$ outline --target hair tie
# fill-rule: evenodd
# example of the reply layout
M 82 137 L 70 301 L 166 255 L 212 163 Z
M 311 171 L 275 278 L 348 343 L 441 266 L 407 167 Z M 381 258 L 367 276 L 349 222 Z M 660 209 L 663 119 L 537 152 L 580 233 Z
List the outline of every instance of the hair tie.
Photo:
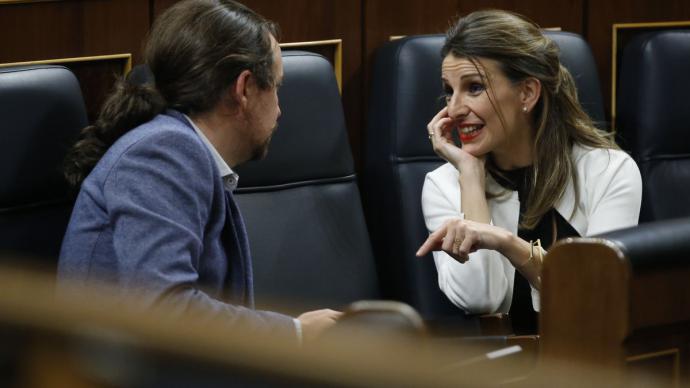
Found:
M 155 77 L 148 65 L 144 64 L 134 66 L 128 74 L 126 79 L 128 84 L 135 86 L 144 86 L 148 85 L 153 86 L 155 85 Z

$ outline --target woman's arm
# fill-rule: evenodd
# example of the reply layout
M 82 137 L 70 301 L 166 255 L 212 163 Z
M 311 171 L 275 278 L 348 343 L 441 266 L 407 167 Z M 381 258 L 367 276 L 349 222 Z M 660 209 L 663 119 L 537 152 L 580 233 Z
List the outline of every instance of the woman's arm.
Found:
M 432 233 L 418 251 L 416 256 L 423 256 L 432 251 L 437 251 L 441 250 L 459 262 L 463 263 L 469 260 L 470 254 L 483 249 L 496 251 L 507 258 L 510 262 L 536 289 L 540 288 L 541 259 L 545 253 L 540 247 L 536 247 L 502 228 L 493 225 L 461 219 L 452 219 L 445 222 L 442 226 Z
M 454 304 L 471 313 L 493 313 L 501 310 L 505 303 L 509 283 L 507 275 L 508 267 L 507 261 L 497 251 L 483 250 L 472 253 L 469 261 L 462 263 L 441 250 L 433 252 L 438 274 L 438 280 L 440 288 Z M 428 174 L 425 181 L 422 193 L 422 207 L 427 227 L 430 233 L 442 227 L 446 221 L 453 219 L 460 219 L 465 216 L 459 210 L 459 202 L 464 194 L 460 192 L 457 182 L 457 172 L 451 165 L 447 164 Z
M 429 137 L 435 153 L 455 167 L 459 174 L 458 180 L 462 194 L 460 211 L 464 213 L 466 219 L 489 224 L 491 219 L 485 193 L 485 157 L 476 157 L 466 152 L 456 145 L 452 133 L 454 125 L 448 114 L 447 106 L 437 113 L 428 124 Z

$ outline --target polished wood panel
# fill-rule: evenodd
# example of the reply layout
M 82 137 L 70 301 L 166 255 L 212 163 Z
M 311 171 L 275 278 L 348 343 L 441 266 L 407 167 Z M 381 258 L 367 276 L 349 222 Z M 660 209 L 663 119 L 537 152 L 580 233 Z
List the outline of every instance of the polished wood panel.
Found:
M 620 345 L 629 333 L 628 316 L 629 296 L 626 289 L 631 275 L 629 269 L 618 252 L 604 245 L 592 241 L 580 243 L 561 243 L 552 248 L 546 257 L 542 275 L 541 310 L 539 323 L 542 347 L 540 356 L 546 359 L 565 360 L 573 359 L 588 360 L 599 365 L 619 370 L 623 365 L 624 350 Z
M 636 356 L 628 357 L 626 361 L 628 369 L 625 384 L 626 387 L 647 387 L 656 385 L 658 386 L 677 387 L 680 379 L 680 350 L 675 348 L 665 350 L 642 354 Z
M 141 40 L 148 30 L 149 22 L 149 5 L 147 1 L 133 0 L 77 0 L 69 1 L 11 4 L 0 6 L 0 63 L 125 53 L 132 53 L 135 64 L 139 60 Z
M 612 38 L 612 26 L 617 23 L 652 22 L 690 20 L 690 3 L 686 0 L 662 0 L 658 1 L 638 0 L 610 0 L 606 1 L 589 1 L 585 16 L 586 26 L 585 34 L 592 48 L 598 67 L 606 109 L 607 117 L 610 121 L 611 101 L 611 91 L 612 79 L 611 75 L 612 58 L 611 54 Z
M 605 240 L 592 238 L 578 238 L 559 243 L 545 257 L 541 298 L 540 329 L 540 374 L 548 373 L 549 363 L 556 361 L 574 362 L 578 360 L 608 368 L 621 386 L 662 386 L 675 387 L 690 382 L 690 306 L 690 287 L 687 281 L 690 271 L 686 261 L 676 260 L 673 265 L 663 264 L 646 267 L 629 260 L 618 246 Z M 660 256 L 659 263 L 667 262 Z
M 117 54 L 131 54 L 133 63 L 140 61 L 141 40 L 149 30 L 149 1 L 131 0 L 67 0 L 50 2 L 26 2 L 0 5 L 0 63 L 52 60 L 61 58 L 88 57 Z M 123 73 L 123 61 L 95 61 L 72 62 L 63 64 L 74 72 L 79 81 L 87 108 L 90 123 L 95 119 L 102 103 L 111 89 L 117 76 Z
M 463 15 L 481 9 L 492 8 L 503 9 L 513 11 L 524 15 L 536 22 L 543 28 L 559 28 L 564 31 L 568 31 L 578 33 L 582 32 L 583 19 L 582 19 L 585 2 L 582 0 L 562 0 L 555 3 L 551 0 L 487 0 L 476 0 L 472 1 L 460 1 L 459 12 Z
M 82 289 L 72 288 L 55 299 L 55 280 L 53 275 L 1 267 L 0 276 L 3 291 L 0 295 L 0 334 L 3 387 L 91 387 L 172 386 L 331 387 L 448 387 L 457 386 L 480 387 L 496 384 L 496 376 L 503 376 L 519 367 L 510 356 L 501 364 L 490 363 L 485 356 L 469 359 L 470 355 L 482 355 L 497 349 L 495 345 L 470 342 L 452 346 L 446 341 L 429 342 L 425 337 L 400 333 L 387 335 L 375 323 L 378 319 L 361 321 L 373 323 L 353 326 L 341 326 L 327 332 L 318 340 L 299 347 L 289 331 L 258 329 L 240 320 L 212 319 L 200 308 L 179 309 L 166 303 L 142 308 L 137 299 L 124 299 L 121 293 L 102 285 Z M 2 262 L 15 261 L 3 256 Z M 399 322 L 391 326 L 400 329 Z
M 582 29 L 583 0 L 569 0 L 560 2 L 558 7 L 554 7 L 551 0 L 493 0 L 489 1 L 477 0 L 468 1 L 464 0 L 445 0 L 435 1 L 432 7 L 426 1 L 414 0 L 369 0 L 364 2 L 365 10 L 364 24 L 366 57 L 370 62 L 373 52 L 393 36 L 442 33 L 460 16 L 480 9 L 495 8 L 509 10 L 523 14 L 546 28 L 558 27 L 566 31 L 581 33 Z

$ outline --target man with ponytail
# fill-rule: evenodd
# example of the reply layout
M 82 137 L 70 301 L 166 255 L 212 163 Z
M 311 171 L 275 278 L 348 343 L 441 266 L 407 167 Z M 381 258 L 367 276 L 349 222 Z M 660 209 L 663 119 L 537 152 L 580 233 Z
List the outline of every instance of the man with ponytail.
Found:
M 105 103 L 96 122 L 84 130 L 66 159 L 65 176 L 80 192 L 63 242 L 58 269 L 58 280 L 61 287 L 105 281 L 124 296 L 136 296 L 144 307 L 163 303 L 172 305 L 179 311 L 196 308 L 213 318 L 244 325 L 263 332 L 286 332 L 309 340 L 336 321 L 339 313 L 329 309 L 305 313 L 296 319 L 276 313 L 253 310 L 252 267 L 246 232 L 240 212 L 232 196 L 238 178 L 231 168 L 246 161 L 264 157 L 280 113 L 276 91 L 282 79 L 282 63 L 275 25 L 233 0 L 182 0 L 157 17 L 143 52 L 148 75 L 135 74 L 119 82 Z
M 439 286 L 453 303 L 470 313 L 509 313 L 516 334 L 534 334 L 537 330 L 541 267 L 546 250 L 559 238 L 593 235 L 637 224 L 641 200 L 641 177 L 635 162 L 617 147 L 610 134 L 598 129 L 579 104 L 574 82 L 568 70 L 560 63 L 558 46 L 541 33 L 537 25 L 520 15 L 500 10 L 477 11 L 460 19 L 448 32 L 442 52 L 442 77 L 447 105 L 428 123 L 427 132 L 434 151 L 448 163 L 427 174 L 422 196 L 422 206 L 430 236 L 417 253 L 422 256 L 433 250 L 438 273 Z M 460 138 L 461 148 L 454 142 L 454 133 Z

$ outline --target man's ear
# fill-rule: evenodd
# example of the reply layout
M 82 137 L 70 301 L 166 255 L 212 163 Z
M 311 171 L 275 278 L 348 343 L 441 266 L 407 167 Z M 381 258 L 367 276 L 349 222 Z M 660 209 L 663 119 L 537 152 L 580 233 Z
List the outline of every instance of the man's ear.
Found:
M 237 105 L 238 107 L 243 109 L 247 107 L 248 103 L 248 95 L 252 93 L 250 90 L 253 86 L 253 82 L 254 82 L 252 73 L 248 70 L 244 70 L 238 76 L 235 83 L 231 86 L 230 91 L 231 97 Z
M 539 100 L 541 93 L 541 82 L 537 79 L 533 77 L 529 77 L 522 81 L 520 97 L 523 109 L 527 112 L 531 112 Z

